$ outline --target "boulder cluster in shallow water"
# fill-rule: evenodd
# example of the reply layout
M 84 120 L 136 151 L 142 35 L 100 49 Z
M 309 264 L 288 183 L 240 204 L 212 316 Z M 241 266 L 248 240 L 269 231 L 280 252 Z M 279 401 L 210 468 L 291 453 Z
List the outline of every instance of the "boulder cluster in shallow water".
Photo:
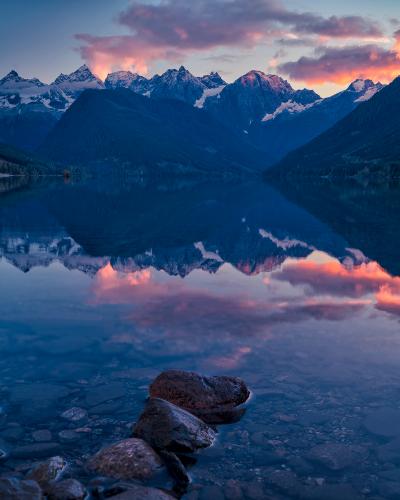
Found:
M 250 393 L 243 381 L 233 377 L 205 377 L 192 372 L 170 370 L 162 373 L 154 380 L 149 389 L 149 398 L 144 409 L 132 430 L 132 437 L 102 448 L 86 462 L 86 468 L 90 475 L 95 473 L 109 481 L 108 486 L 98 487 L 92 484 L 90 488 L 90 497 L 86 488 L 76 479 L 69 477 L 68 465 L 62 457 L 54 456 L 34 466 L 25 477 L 0 478 L 0 498 L 19 500 L 81 500 L 85 498 L 114 498 L 118 500 L 166 500 L 175 498 L 185 492 L 189 481 L 189 476 L 181 460 L 185 456 L 185 463 L 190 462 L 188 454 L 210 446 L 215 442 L 217 431 L 211 424 L 229 423 L 238 420 L 245 411 L 241 406 L 248 398 Z M 157 479 L 159 483 L 167 472 L 172 477 L 175 485 L 172 492 L 147 486 L 139 483 L 153 479 Z M 87 418 L 87 411 L 74 407 L 62 414 L 62 418 L 75 422 L 84 422 Z

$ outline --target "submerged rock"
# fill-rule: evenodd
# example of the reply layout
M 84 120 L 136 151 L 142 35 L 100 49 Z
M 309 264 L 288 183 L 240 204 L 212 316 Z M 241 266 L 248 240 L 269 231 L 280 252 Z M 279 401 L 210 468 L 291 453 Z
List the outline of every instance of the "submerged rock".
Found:
M 397 437 L 391 441 L 378 447 L 377 450 L 377 455 L 379 460 L 384 463 L 387 462 L 400 463 L 400 438 Z
M 176 497 L 171 495 L 166 492 L 162 490 L 151 487 L 147 487 L 140 485 L 130 484 L 127 490 L 120 493 L 116 495 L 111 497 L 114 500 L 176 500 Z
M 66 479 L 59 482 L 54 483 L 50 488 L 48 492 L 48 500 L 82 500 L 86 494 L 86 490 L 80 482 L 75 479 Z
M 27 445 L 22 446 L 14 448 L 11 453 L 11 457 L 20 459 L 31 458 L 35 458 L 48 457 L 60 451 L 60 447 L 59 443 L 50 442 L 48 443 L 38 443 Z
M 8 458 L 10 454 L 10 449 L 9 445 L 5 442 L 1 440 L 0 441 L 0 462 L 4 461 L 4 460 L 8 459 Z
M 50 458 L 44 462 L 38 464 L 28 473 L 27 478 L 28 479 L 34 480 L 46 491 L 49 486 L 52 482 L 57 480 L 65 469 L 67 465 L 65 461 L 61 456 L 55 456 Z
M 71 422 L 79 422 L 79 423 L 87 419 L 88 415 L 88 413 L 85 409 L 78 407 L 73 407 L 61 413 L 61 417 Z
M 25 432 L 23 428 L 18 424 L 10 424 L 5 430 L 0 433 L 1 438 L 5 439 L 6 441 L 13 442 L 17 442 L 21 439 Z M 0 447 L 1 445 L 1 440 L 0 442 Z
M 81 438 L 81 434 L 73 430 L 67 429 L 59 432 L 58 435 L 60 442 L 67 443 L 78 441 Z
M 367 458 L 368 454 L 367 450 L 364 447 L 356 445 L 349 445 L 338 443 L 328 443 L 315 446 L 308 453 L 307 458 L 312 461 L 320 464 L 333 471 L 337 471 L 356 465 L 361 461 Z
M 120 383 L 115 382 L 115 383 L 106 384 L 94 387 L 89 389 L 86 395 L 86 403 L 89 407 L 93 407 L 99 405 L 108 401 L 117 399 L 121 398 L 125 396 L 126 392 L 124 385 Z
M 133 430 L 133 435 L 142 438 L 154 447 L 154 448 L 176 452 L 192 452 L 198 449 L 207 447 L 213 444 L 216 436 L 215 431 L 201 420 L 192 414 L 167 401 L 156 398 L 151 398 L 148 402 Z
M 364 425 L 367 430 L 373 434 L 380 436 L 387 437 L 391 437 L 400 436 L 400 428 L 399 424 L 400 418 L 400 410 L 396 409 L 388 408 L 381 408 L 372 412 L 367 416 L 365 420 Z
M 233 408 L 245 402 L 248 398 L 250 393 L 243 380 L 235 377 L 221 376 L 205 377 L 193 372 L 189 372 L 177 370 L 169 370 L 160 374 L 149 387 L 150 397 L 164 399 L 196 415 L 209 423 L 222 423 L 227 421 L 238 420 L 241 415 L 232 411 Z
M 89 469 L 108 477 L 127 480 L 134 479 L 148 479 L 158 472 L 164 467 L 161 459 L 153 449 L 142 439 L 131 438 L 119 442 L 101 450 L 89 460 L 87 465 Z
M 38 430 L 33 432 L 32 435 L 33 439 L 37 442 L 48 442 L 52 440 L 52 435 L 51 431 L 50 431 L 46 429 L 42 430 Z
M 9 500 L 43 500 L 43 495 L 41 489 L 37 482 L 32 480 L 22 480 L 15 478 L 0 478 L 0 499 Z

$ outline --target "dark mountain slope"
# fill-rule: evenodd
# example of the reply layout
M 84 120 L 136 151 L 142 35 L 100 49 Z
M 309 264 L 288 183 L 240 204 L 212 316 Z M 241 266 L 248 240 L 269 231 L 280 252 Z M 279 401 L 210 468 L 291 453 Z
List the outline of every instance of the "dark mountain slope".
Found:
M 298 176 L 336 176 L 369 175 L 385 177 L 399 177 L 400 171 L 400 76 L 368 101 L 364 103 L 330 129 L 303 147 L 287 155 L 272 171 L 281 175 Z
M 223 126 L 205 111 L 194 108 L 186 103 L 175 100 L 155 100 L 144 97 L 125 89 L 116 90 L 89 90 L 84 92 L 63 116 L 41 147 L 40 153 L 48 158 L 72 164 L 87 165 L 91 164 L 106 165 L 118 163 L 124 169 L 149 172 L 154 170 L 168 172 L 174 171 L 184 173 L 207 172 L 213 175 L 223 175 L 240 172 L 248 172 L 264 168 L 266 164 L 263 154 L 254 149 L 246 140 Z
M 50 173 L 54 173 L 53 169 L 44 163 L 14 147 L 0 143 L 0 176 L 8 175 L 31 176 Z
M 254 123 L 249 130 L 250 136 L 258 148 L 269 152 L 276 162 L 292 151 L 309 142 L 330 128 L 347 115 L 363 102 L 367 100 L 384 87 L 381 83 L 376 84 L 370 80 L 356 80 L 345 90 L 327 98 L 321 99 L 309 104 L 303 105 L 291 101 L 284 103 L 272 114 L 265 117 L 263 121 Z

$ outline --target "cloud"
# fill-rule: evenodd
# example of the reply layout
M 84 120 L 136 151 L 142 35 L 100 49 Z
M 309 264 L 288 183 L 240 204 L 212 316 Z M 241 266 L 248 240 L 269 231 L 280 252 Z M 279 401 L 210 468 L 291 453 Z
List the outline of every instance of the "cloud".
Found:
M 290 264 L 286 265 L 279 271 L 272 273 L 272 278 L 281 281 L 289 282 L 292 285 L 307 285 L 315 292 L 322 294 L 327 294 L 335 296 L 346 296 L 355 298 L 359 298 L 369 294 L 377 292 L 381 287 L 389 285 L 400 293 L 400 278 L 391 276 L 375 262 L 362 263 L 361 265 L 348 268 L 338 261 L 331 261 L 324 263 L 319 263 L 308 260 L 300 260 Z
M 304 81 L 308 84 L 318 84 L 328 82 L 340 84 L 345 84 L 357 78 L 370 78 L 384 82 L 389 82 L 399 75 L 400 71 L 400 33 L 396 31 L 394 46 L 390 49 L 386 49 L 375 44 L 370 44 L 357 46 L 329 47 L 320 48 L 315 50 L 314 56 L 310 57 L 304 56 L 295 61 L 283 63 L 278 66 L 279 71 L 293 79 Z
M 360 16 L 337 16 L 325 17 L 307 12 L 302 13 L 289 10 L 278 0 L 199 0 L 195 2 L 184 0 L 166 0 L 157 4 L 149 4 L 141 0 L 134 0 L 127 9 L 119 14 L 117 21 L 120 25 L 129 29 L 130 34 L 121 36 L 93 36 L 89 34 L 77 34 L 77 39 L 82 43 L 79 49 L 83 58 L 102 76 L 115 66 L 146 72 L 150 63 L 157 60 L 179 60 L 192 53 L 223 47 L 253 47 L 272 38 L 283 37 L 289 33 L 294 36 L 316 36 L 326 38 L 347 39 L 351 38 L 364 39 L 374 39 L 382 37 L 382 31 L 378 23 Z
M 108 264 L 98 272 L 93 283 L 92 296 L 92 304 L 124 304 L 130 306 L 127 316 L 139 331 L 147 332 L 152 331 L 161 332 L 174 338 L 186 338 L 188 334 L 197 339 L 218 335 L 222 338 L 247 338 L 259 335 L 264 337 L 272 325 L 287 323 L 295 323 L 309 319 L 337 321 L 352 315 L 364 307 L 366 302 L 358 299 L 326 298 L 321 299 L 303 298 L 277 301 L 252 300 L 239 290 L 234 293 L 221 295 L 215 292 L 199 289 L 184 281 L 172 279 L 167 283 L 158 281 L 155 271 L 146 270 L 129 273 L 122 273 L 115 270 Z
M 370 262 L 349 268 L 337 261 L 331 261 L 324 263 L 318 263 L 306 260 L 300 260 L 294 263 L 287 265 L 279 271 L 271 274 L 272 279 L 287 282 L 294 286 L 299 285 L 307 286 L 315 294 L 342 297 L 347 297 L 358 300 L 364 298 L 368 301 L 368 296 L 372 297 L 368 303 L 374 304 L 375 308 L 395 315 L 400 317 L 400 277 L 392 276 L 388 273 L 375 262 Z
M 376 295 L 377 305 L 376 303 L 376 308 L 394 315 L 400 316 L 400 295 L 399 291 L 394 290 L 388 285 L 383 285 L 380 289 Z

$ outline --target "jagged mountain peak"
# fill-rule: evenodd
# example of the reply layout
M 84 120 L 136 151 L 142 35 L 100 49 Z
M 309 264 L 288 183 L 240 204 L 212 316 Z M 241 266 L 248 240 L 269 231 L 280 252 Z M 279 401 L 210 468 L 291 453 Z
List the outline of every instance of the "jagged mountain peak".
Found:
M 355 79 L 349 86 L 346 90 L 350 91 L 361 92 L 370 88 L 382 85 L 380 82 L 375 83 L 370 79 Z
M 278 91 L 293 92 L 292 86 L 284 79 L 277 75 L 271 74 L 267 74 L 259 70 L 252 70 L 240 77 L 234 82 L 244 86 L 252 87 L 257 86 L 268 87 L 273 90 Z
M 218 72 L 210 72 L 210 73 L 203 76 L 198 79 L 209 89 L 216 88 L 226 85 L 226 83 L 222 78 Z
M 159 78 L 164 79 L 162 80 L 167 80 L 171 78 L 179 80 L 196 79 L 196 77 L 188 70 L 183 66 L 180 66 L 179 69 L 169 69 L 162 74 Z
M 67 82 L 96 82 L 102 85 L 102 81 L 94 75 L 88 66 L 85 64 L 69 74 L 62 73 L 54 80 L 53 84 L 58 85 Z
M 136 73 L 132 73 L 131 71 L 125 71 L 121 70 L 123 71 L 118 71 L 108 74 L 106 79 L 104 83 L 106 88 L 111 89 L 124 88 L 129 89 L 135 92 L 139 93 L 143 93 L 148 90 L 148 86 L 149 80 L 143 76 Z
M 42 87 L 46 85 L 38 79 L 36 78 L 26 79 L 20 76 L 17 71 L 13 70 L 10 71 L 10 72 L 1 79 L 0 80 L 0 85 L 10 84 L 15 83 L 25 83 L 39 87 Z
M 14 70 L 12 70 L 1 79 L 0 80 L 1 83 L 4 83 L 2 82 L 13 80 L 13 81 L 21 79 L 20 75 Z

